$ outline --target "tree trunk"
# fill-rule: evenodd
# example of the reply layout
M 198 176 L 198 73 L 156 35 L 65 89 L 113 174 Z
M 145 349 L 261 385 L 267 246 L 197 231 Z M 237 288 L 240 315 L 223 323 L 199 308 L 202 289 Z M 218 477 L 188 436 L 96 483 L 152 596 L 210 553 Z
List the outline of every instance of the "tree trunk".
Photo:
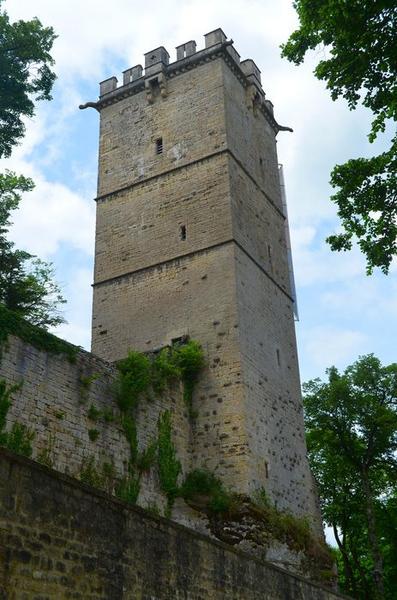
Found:
M 357 598 L 357 589 L 355 580 L 353 570 L 350 563 L 350 559 L 345 547 L 345 535 L 342 531 L 343 539 L 343 543 L 340 539 L 338 531 L 336 525 L 332 524 L 335 539 L 342 556 L 348 591 L 352 593 Z
M 367 470 L 363 469 L 362 473 L 363 489 L 365 497 L 368 531 L 368 535 L 373 561 L 373 577 L 375 586 L 376 600 L 384 600 L 383 568 L 383 560 L 380 550 L 376 527 L 372 493 Z

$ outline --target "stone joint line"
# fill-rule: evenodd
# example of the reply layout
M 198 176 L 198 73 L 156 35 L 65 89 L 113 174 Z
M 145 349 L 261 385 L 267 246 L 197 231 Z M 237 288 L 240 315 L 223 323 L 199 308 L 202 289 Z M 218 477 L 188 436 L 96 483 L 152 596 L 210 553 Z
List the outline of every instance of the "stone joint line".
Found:
M 259 269 L 262 273 L 266 275 L 287 298 L 292 302 L 294 302 L 294 300 L 282 286 L 280 286 L 276 280 L 269 274 L 259 262 L 255 260 L 247 250 L 238 242 L 233 238 L 196 250 L 183 254 L 181 254 L 172 258 L 137 269 L 106 279 L 92 283 L 92 287 L 98 287 L 102 285 L 111 283 L 138 273 L 155 269 L 155 268 L 170 264 L 183 258 L 187 258 L 198 254 L 202 254 L 209 250 L 212 250 L 226 246 L 234 243 Z
M 270 197 L 257 182 L 255 179 L 244 166 L 229 148 L 227 148 L 211 153 L 205 156 L 167 170 L 138 181 L 132 183 L 102 195 L 98 196 L 93 200 L 96 202 L 100 202 L 120 193 L 150 182 L 157 178 L 160 178 L 183 169 L 206 161 L 226 153 L 230 155 L 230 156 L 249 178 L 277 213 L 285 220 L 286 218 L 284 214 Z

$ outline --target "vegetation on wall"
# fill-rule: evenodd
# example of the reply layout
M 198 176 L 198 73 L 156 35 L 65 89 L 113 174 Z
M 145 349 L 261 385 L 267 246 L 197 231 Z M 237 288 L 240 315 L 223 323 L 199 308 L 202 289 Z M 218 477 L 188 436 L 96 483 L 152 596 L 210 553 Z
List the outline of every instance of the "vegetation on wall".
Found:
M 232 509 L 236 502 L 237 497 L 226 489 L 220 479 L 210 472 L 205 470 L 196 469 L 187 474 L 179 492 L 180 496 L 189 503 L 203 506 L 209 512 L 213 514 L 226 513 L 231 513 Z
M 23 424 L 16 422 L 13 424 L 10 431 L 5 431 L 7 414 L 11 405 L 12 397 L 13 393 L 20 389 L 21 385 L 8 386 L 5 380 L 0 380 L 0 446 L 5 447 L 13 452 L 26 456 L 31 456 L 32 452 L 32 441 L 34 437 L 34 432 L 30 430 Z
M 118 362 L 117 366 L 119 374 L 115 384 L 115 392 L 119 407 L 122 412 L 133 410 L 141 397 L 152 389 L 155 393 L 160 394 L 175 381 L 182 381 L 184 390 L 184 397 L 190 413 L 194 387 L 199 373 L 204 365 L 204 355 L 200 344 L 193 340 L 162 349 L 156 356 L 152 357 L 140 352 L 131 351 L 126 358 Z
M 309 521 L 291 514 L 277 510 L 270 502 L 264 489 L 259 490 L 253 498 L 233 492 L 227 489 L 219 478 L 214 474 L 206 470 L 196 469 L 187 474 L 178 492 L 188 505 L 208 515 L 212 533 L 219 539 L 232 544 L 238 543 L 243 539 L 253 542 L 266 551 L 267 547 L 275 542 L 286 544 L 291 551 L 305 553 L 306 567 L 316 579 L 323 580 L 333 577 L 333 558 L 326 545 L 311 532 Z M 240 523 L 245 523 L 244 533 L 241 532 Z
M 177 483 L 178 477 L 181 472 L 181 464 L 177 457 L 176 450 L 172 440 L 172 433 L 171 414 L 168 410 L 160 415 L 158 422 L 158 467 L 160 486 L 167 498 L 168 511 L 170 511 L 179 491 Z
M 75 362 L 77 353 L 79 348 L 51 334 L 44 329 L 38 327 L 33 325 L 21 317 L 16 313 L 6 308 L 4 305 L 0 304 L 0 352 L 6 344 L 9 335 L 15 335 L 39 350 L 45 351 L 54 354 L 64 354 L 71 363 Z

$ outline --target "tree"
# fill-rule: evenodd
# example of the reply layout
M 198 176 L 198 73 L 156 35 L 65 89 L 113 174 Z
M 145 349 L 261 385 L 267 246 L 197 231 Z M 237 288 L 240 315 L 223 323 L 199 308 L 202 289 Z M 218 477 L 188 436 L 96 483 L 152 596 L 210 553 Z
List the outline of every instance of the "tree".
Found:
M 390 590 L 390 581 L 396 580 L 397 570 L 390 561 L 391 536 L 388 530 L 385 515 L 396 506 L 397 442 L 397 364 L 383 366 L 373 354 L 361 357 L 342 374 L 334 367 L 327 370 L 328 380 L 325 384 L 318 379 L 304 383 L 304 404 L 309 458 L 314 475 L 318 483 L 324 519 L 333 528 L 339 550 L 345 590 L 357 598 L 395 598 L 397 593 L 397 588 Z
M 21 117 L 30 117 L 34 115 L 35 101 L 46 99 L 51 99 L 51 90 L 56 77 L 51 68 L 54 62 L 50 54 L 53 42 L 56 37 L 51 27 L 44 28 L 37 18 L 30 21 L 19 21 L 11 23 L 6 12 L 2 10 L 2 0 L 0 0 L 0 158 L 10 156 L 13 146 L 21 140 L 24 134 L 25 128 Z
M 33 188 L 33 183 L 30 179 L 8 172 L 0 175 L 0 302 L 34 324 L 43 327 L 58 325 L 64 321 L 57 307 L 65 302 L 61 294 L 59 286 L 53 281 L 53 269 L 51 264 L 44 262 L 27 252 L 22 250 L 14 249 L 14 244 L 6 238 L 10 224 L 10 212 L 18 207 L 21 197 L 19 193 L 29 191 Z
M 2 0 L 0 0 L 0 157 L 8 157 L 11 153 L 12 147 L 20 141 L 24 134 L 23 117 L 30 117 L 34 115 L 35 102 L 42 99 L 51 99 L 51 90 L 56 76 L 50 68 L 54 62 L 50 54 L 55 35 L 52 28 L 44 28 L 38 19 L 10 23 L 7 13 L 1 10 Z M 15 249 L 13 244 L 7 237 L 10 224 L 10 212 L 17 208 L 21 199 L 21 193 L 32 190 L 34 185 L 31 179 L 7 171 L 0 175 L 0 302 L 35 324 L 44 327 L 58 324 L 64 321 L 58 310 L 58 305 L 64 303 L 59 287 L 52 279 L 53 271 L 52 265 L 41 261 L 26 251 Z
M 314 72 L 318 79 L 326 81 L 333 100 L 342 97 L 347 100 L 349 108 L 354 110 L 360 103 L 373 112 L 373 121 L 369 139 L 372 143 L 379 133 L 384 133 L 388 122 L 392 123 L 394 136 L 387 151 L 371 158 L 356 158 L 334 168 L 331 174 L 331 185 L 337 190 L 331 199 L 337 204 L 343 232 L 326 238 L 332 250 L 351 250 L 353 238 L 358 240 L 359 247 L 366 257 L 368 275 L 377 267 L 387 274 L 393 257 L 397 252 L 397 136 L 394 131 L 397 118 L 397 5 L 395 0 L 294 0 L 294 6 L 300 19 L 300 26 L 282 47 L 282 55 L 297 65 L 302 63 L 307 52 L 322 46 L 329 56 L 319 62 Z

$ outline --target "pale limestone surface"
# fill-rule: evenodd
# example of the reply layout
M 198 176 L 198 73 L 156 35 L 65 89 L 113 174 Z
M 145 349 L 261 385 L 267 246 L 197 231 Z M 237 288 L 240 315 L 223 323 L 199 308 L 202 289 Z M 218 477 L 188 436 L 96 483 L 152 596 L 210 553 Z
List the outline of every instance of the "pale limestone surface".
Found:
M 260 83 L 260 74 L 254 62 L 241 60 L 220 29 L 206 36 L 206 50 L 196 53 L 194 45 L 178 47 L 178 62 L 169 64 L 168 55 L 162 47 L 146 55 L 146 72 L 139 79 L 101 95 L 98 107 L 101 114 L 92 351 L 111 362 L 123 357 L 131 347 L 145 351 L 159 348 L 186 334 L 202 343 L 208 364 L 195 393 L 191 454 L 193 467 L 205 467 L 217 473 L 229 487 L 249 495 L 263 487 L 279 508 L 310 517 L 319 533 L 321 529 L 316 496 L 307 462 L 287 252 L 275 137 L 279 129 Z M 161 139 L 163 153 L 156 154 L 156 140 Z M 181 227 L 186 227 L 186 239 L 181 239 Z

